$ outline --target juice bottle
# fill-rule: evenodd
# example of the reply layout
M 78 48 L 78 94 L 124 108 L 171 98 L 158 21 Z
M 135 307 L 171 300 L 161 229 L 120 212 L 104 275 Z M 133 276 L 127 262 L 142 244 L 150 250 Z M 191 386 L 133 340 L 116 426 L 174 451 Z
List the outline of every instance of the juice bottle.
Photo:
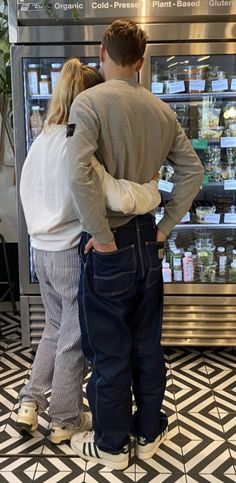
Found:
M 29 94 L 32 95 L 38 95 L 39 91 L 38 76 L 39 68 L 38 64 L 29 64 L 28 69 L 27 75 L 28 79 L 28 84 Z
M 58 63 L 52 63 L 51 66 L 51 71 L 50 75 L 51 79 L 51 84 L 52 92 L 54 91 L 58 78 L 59 77 L 62 66 L 62 64 Z
M 184 282 L 192 282 L 194 279 L 194 264 L 192 254 L 191 252 L 185 252 L 185 254 L 183 258 L 183 278 Z
M 171 265 L 167 262 L 163 262 L 162 264 L 162 268 L 163 282 L 166 283 L 171 282 L 172 280 L 172 272 L 170 266 Z
M 41 113 L 40 115 L 40 107 L 37 105 L 34 106 L 32 106 L 32 112 L 30 118 L 30 122 L 32 137 L 33 141 L 39 135 L 42 130 L 43 125 Z

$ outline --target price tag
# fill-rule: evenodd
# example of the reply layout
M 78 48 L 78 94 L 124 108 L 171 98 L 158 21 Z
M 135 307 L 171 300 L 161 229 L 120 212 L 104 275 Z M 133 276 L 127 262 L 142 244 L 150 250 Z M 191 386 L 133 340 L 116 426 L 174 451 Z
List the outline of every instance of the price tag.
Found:
M 181 223 L 188 222 L 190 221 L 190 212 L 187 212 L 183 218 L 181 219 Z
M 231 82 L 231 90 L 236 90 L 236 78 L 234 79 L 232 79 Z
M 189 85 L 189 91 L 196 91 L 201 92 L 205 90 L 205 85 L 206 81 L 204 80 L 190 80 Z
M 236 190 L 236 180 L 224 180 L 224 190 Z
M 172 94 L 181 92 L 185 92 L 185 85 L 184 81 L 180 81 L 172 82 L 171 81 L 168 83 L 169 93 Z
M 158 189 L 161 191 L 167 192 L 171 193 L 173 189 L 174 184 L 168 181 L 162 180 L 161 179 L 158 183 Z
M 209 215 L 205 215 L 204 219 L 204 223 L 206 223 L 219 224 L 220 222 L 220 214 L 207 214 Z
M 207 149 L 208 145 L 208 141 L 205 139 L 192 139 L 191 142 L 193 148 L 196 149 L 200 149 L 198 150 L 203 149 L 201 150 Z
M 236 137 L 232 137 L 228 136 L 230 137 L 221 137 L 220 142 L 220 144 L 222 148 L 229 147 L 236 147 Z
M 162 94 L 163 92 L 164 84 L 159 82 L 152 82 L 151 85 L 151 92 L 154 94 Z
M 236 224 L 236 214 L 234 213 L 226 213 L 224 216 L 224 223 L 229 223 Z
M 212 86 L 212 91 L 221 91 L 228 90 L 228 80 L 226 79 L 219 79 L 221 80 L 216 80 L 211 82 Z

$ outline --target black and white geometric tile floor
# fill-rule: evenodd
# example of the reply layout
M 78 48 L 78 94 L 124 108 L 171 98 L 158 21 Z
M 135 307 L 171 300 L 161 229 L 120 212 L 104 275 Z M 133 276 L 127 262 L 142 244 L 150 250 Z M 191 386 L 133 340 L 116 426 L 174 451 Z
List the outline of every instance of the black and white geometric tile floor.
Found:
M 154 457 L 147 462 L 140 461 L 132 455 L 130 465 L 124 472 L 112 471 L 100 465 L 85 462 L 73 453 L 69 445 L 65 444 L 58 446 L 52 445 L 47 438 L 49 419 L 47 413 L 40 417 L 38 430 L 32 437 L 26 433 L 19 433 L 14 424 L 18 407 L 17 395 L 22 386 L 28 379 L 34 355 L 31 349 L 21 347 L 19 318 L 9 313 L 0 314 L 2 330 L 0 342 L 0 483 L 27 483 L 31 481 L 53 483 L 61 482 L 88 483 L 129 483 L 133 482 L 146 483 L 200 483 L 211 482 L 236 483 L 236 350 L 232 348 L 193 349 L 189 348 L 165 348 L 165 355 L 168 372 L 168 382 L 163 406 L 169 417 L 169 430 L 168 437 Z M 84 385 L 84 406 L 88 407 Z

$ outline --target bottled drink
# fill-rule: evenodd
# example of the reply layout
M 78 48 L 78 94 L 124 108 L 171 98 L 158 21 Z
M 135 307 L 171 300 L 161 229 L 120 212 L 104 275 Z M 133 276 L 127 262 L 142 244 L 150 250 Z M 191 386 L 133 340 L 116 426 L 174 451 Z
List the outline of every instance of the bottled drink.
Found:
M 191 252 L 185 252 L 185 256 L 183 258 L 183 278 L 184 282 L 190 282 L 194 281 L 194 266 L 192 254 Z
M 41 75 L 40 78 L 39 86 L 40 94 L 43 95 L 49 95 L 50 91 L 50 88 L 49 79 L 47 75 Z
M 172 272 L 170 266 L 171 265 L 167 262 L 163 262 L 162 264 L 162 268 L 163 282 L 166 283 L 171 282 L 172 280 Z
M 27 78 L 28 76 L 28 82 L 29 94 L 32 95 L 37 95 L 39 94 L 38 75 L 39 68 L 38 64 L 29 64 L 28 69 Z
M 32 136 L 33 140 L 39 135 L 42 129 L 43 122 L 42 121 L 42 117 L 40 113 L 40 109 L 38 105 L 34 106 L 32 106 L 32 113 L 30 117 L 30 123 Z
M 179 282 L 181 282 L 183 278 L 182 273 L 182 254 L 180 249 L 175 249 L 173 252 L 172 260 L 173 268 L 174 281 Z
M 176 267 L 173 269 L 174 281 L 178 282 L 182 282 L 183 278 L 182 269 L 181 267 Z
M 51 75 L 50 73 L 51 79 L 51 84 L 52 92 L 54 91 L 58 78 L 59 77 L 62 65 L 63 64 L 57 63 L 52 63 L 51 68 Z
M 227 256 L 225 252 L 225 248 L 223 247 L 218 247 L 217 251 L 218 265 L 218 272 L 220 276 L 224 276 L 226 275 L 227 267 Z

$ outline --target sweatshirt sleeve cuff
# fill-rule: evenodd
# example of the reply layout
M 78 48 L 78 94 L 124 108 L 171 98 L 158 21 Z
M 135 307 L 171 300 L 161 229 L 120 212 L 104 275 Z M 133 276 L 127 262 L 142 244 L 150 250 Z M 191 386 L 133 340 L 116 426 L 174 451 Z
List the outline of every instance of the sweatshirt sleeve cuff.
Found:
M 175 227 L 176 223 L 170 218 L 166 216 L 166 217 L 164 216 L 160 221 L 157 226 L 158 230 L 160 230 L 167 236 L 168 236 L 172 229 Z
M 96 242 L 100 244 L 105 244 L 114 240 L 114 236 L 112 231 L 111 231 L 109 227 L 106 230 L 104 227 L 103 231 L 95 233 L 93 233 L 93 236 Z

